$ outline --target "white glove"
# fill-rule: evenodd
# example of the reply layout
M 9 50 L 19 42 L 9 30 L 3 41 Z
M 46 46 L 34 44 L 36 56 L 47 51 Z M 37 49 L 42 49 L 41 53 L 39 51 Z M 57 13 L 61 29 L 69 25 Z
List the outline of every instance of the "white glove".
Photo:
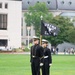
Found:
M 43 66 L 43 63 L 40 63 L 40 66 Z
M 52 64 L 49 64 L 50 67 Z

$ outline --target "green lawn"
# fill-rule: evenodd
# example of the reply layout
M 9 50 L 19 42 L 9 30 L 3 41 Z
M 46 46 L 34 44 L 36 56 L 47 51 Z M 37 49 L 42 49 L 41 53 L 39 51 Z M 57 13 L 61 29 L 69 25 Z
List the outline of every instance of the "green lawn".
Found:
M 29 55 L 22 55 L 16 54 L 18 55 L 14 54 L 0 54 L 0 75 L 31 75 L 30 62 L 29 63 L 30 59 Z M 51 75 L 75 75 L 75 56 L 73 55 L 53 55 L 52 58 L 53 58 L 53 62 L 51 68 Z

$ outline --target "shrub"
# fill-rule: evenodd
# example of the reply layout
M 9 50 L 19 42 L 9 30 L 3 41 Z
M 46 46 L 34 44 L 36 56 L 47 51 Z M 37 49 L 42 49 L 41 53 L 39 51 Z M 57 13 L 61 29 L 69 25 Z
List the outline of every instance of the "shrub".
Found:
M 26 46 L 24 50 L 23 48 L 23 51 L 28 52 L 30 51 L 30 48 L 29 50 Z

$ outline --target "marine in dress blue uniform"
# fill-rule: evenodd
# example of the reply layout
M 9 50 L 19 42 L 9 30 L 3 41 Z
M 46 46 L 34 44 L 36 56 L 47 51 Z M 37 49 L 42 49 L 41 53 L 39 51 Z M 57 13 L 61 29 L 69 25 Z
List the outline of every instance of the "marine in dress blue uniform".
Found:
M 42 68 L 42 75 L 50 75 L 50 67 L 52 63 L 51 51 L 50 50 L 47 46 L 48 46 L 48 41 L 44 39 L 42 41 L 42 45 L 44 49 L 44 54 L 43 52 L 44 56 L 43 54 L 44 58 L 43 56 L 43 62 L 44 64 Z
M 39 45 L 39 38 L 35 36 L 34 38 L 33 36 L 33 41 L 34 45 L 31 47 L 31 51 L 30 55 L 31 59 L 30 58 L 31 66 L 32 75 L 39 75 L 40 73 L 40 64 L 42 64 L 43 52 L 44 51 L 42 46 Z

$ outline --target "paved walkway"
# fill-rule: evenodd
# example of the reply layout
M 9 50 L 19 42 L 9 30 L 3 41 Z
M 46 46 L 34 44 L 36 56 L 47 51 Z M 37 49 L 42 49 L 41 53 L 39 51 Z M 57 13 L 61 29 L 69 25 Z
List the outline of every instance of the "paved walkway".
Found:
M 30 54 L 30 52 L 1 52 L 0 54 Z
M 14 53 L 10 53 L 13 54 L 30 54 L 30 52 L 12 52 Z
M 4 53 L 0 53 L 1 54 L 30 54 L 30 52 L 6 52 Z M 67 55 L 68 55 L 68 53 L 64 54 L 64 52 L 58 52 L 58 54 L 64 55 L 62 54 Z M 72 55 L 71 53 L 70 55 Z M 74 55 L 75 55 L 75 54 L 74 53 Z

